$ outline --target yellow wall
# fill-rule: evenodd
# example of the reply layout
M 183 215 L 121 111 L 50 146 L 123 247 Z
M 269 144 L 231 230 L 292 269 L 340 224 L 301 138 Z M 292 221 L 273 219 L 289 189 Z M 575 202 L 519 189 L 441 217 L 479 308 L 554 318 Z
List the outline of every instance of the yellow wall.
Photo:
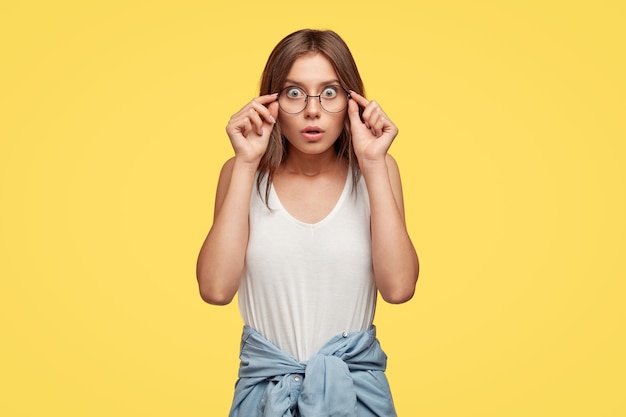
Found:
M 626 413 L 624 320 L 626 220 L 624 9 L 621 1 L 328 1 L 180 2 L 149 1 L 43 1 L 3 2 L 0 12 L 0 416 L 226 416 L 237 371 L 241 323 L 235 303 L 223 308 L 204 305 L 197 293 L 194 271 L 197 252 L 211 223 L 214 188 L 221 163 L 233 153 L 224 130 L 228 117 L 254 96 L 265 60 L 277 40 L 301 27 L 333 28 L 349 42 L 371 97 L 379 101 L 401 130 L 391 152 L 402 167 L 409 229 L 421 258 L 422 272 L 414 300 L 402 306 L 380 305 L 376 321 L 382 345 L 390 357 L 388 372 L 400 416 L 614 416 Z

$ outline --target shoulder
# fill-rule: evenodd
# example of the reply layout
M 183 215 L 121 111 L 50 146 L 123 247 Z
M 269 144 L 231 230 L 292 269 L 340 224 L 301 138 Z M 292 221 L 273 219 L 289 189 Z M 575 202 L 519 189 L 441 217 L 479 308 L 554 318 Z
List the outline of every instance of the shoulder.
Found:
M 386 162 L 388 173 L 388 175 L 394 197 L 397 205 L 401 212 L 404 218 L 404 200 L 402 183 L 399 168 L 397 163 L 391 155 L 387 154 L 386 158 Z
M 395 159 L 391 154 L 387 153 L 386 156 L 386 162 L 388 163 L 392 163 L 396 165 L 397 167 L 397 163 Z
M 396 181 L 399 182 L 400 180 L 400 174 L 399 167 L 395 159 L 389 154 L 387 154 L 386 157 L 386 164 L 389 176 L 392 183 Z
M 217 190 L 218 188 L 218 195 L 223 195 L 229 187 L 234 172 L 236 168 L 236 161 L 234 156 L 225 161 L 221 169 L 219 176 Z M 254 174 L 255 183 L 260 176 L 258 169 Z
M 235 162 L 235 158 L 233 157 L 225 162 L 222 167 L 219 175 L 216 192 L 215 203 L 215 212 L 217 212 L 223 201 L 230 184 Z
M 220 177 L 224 176 L 226 173 L 229 178 L 233 170 L 234 165 L 235 161 L 235 157 L 232 157 L 227 160 L 226 160 L 222 166 L 220 174 Z
M 232 157 L 226 160 L 222 166 L 219 177 L 218 187 L 223 186 L 227 187 L 230 183 L 233 172 L 235 169 L 235 157 Z
M 387 168 L 388 175 L 391 182 L 394 187 L 400 184 L 400 174 L 399 167 L 395 159 L 388 153 L 385 157 L 385 164 Z M 359 177 L 359 182 L 364 182 L 364 178 L 362 174 Z

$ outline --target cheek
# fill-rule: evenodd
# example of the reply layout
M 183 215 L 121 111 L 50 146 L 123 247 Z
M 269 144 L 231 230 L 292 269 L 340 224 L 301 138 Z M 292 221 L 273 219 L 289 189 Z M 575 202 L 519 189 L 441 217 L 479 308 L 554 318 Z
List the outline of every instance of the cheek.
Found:
M 344 126 L 349 126 L 348 121 L 347 114 L 343 114 L 345 115 L 336 115 L 333 125 L 339 133 L 343 130 Z
M 291 123 L 291 121 L 288 116 L 284 116 L 279 113 L 278 117 L 277 118 L 277 122 L 280 128 L 283 133 L 290 131 L 291 128 L 292 130 L 293 123 Z

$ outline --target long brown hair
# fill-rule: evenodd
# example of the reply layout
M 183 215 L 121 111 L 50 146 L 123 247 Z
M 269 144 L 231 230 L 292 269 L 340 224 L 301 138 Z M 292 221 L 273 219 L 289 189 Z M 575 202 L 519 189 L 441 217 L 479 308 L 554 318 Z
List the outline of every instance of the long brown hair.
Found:
M 330 30 L 323 30 L 303 29 L 295 32 L 287 36 L 278 43 L 270 54 L 261 78 L 260 95 L 276 93 L 282 89 L 288 74 L 295 60 L 304 55 L 311 53 L 319 53 L 325 56 L 330 62 L 338 76 L 340 83 L 345 89 L 354 91 L 362 95 L 365 94 L 363 83 L 352 55 L 347 45 L 338 34 Z M 279 124 L 276 122 L 270 136 L 268 147 L 261 160 L 258 169 L 257 186 L 259 190 L 264 177 L 268 176 L 265 192 L 265 202 L 268 203 L 270 186 L 274 173 L 280 164 L 285 159 L 287 151 L 287 142 L 281 132 Z M 360 171 L 353 148 L 349 119 L 346 114 L 343 130 L 334 144 L 338 157 L 346 159 L 350 167 L 355 186 L 360 175 Z

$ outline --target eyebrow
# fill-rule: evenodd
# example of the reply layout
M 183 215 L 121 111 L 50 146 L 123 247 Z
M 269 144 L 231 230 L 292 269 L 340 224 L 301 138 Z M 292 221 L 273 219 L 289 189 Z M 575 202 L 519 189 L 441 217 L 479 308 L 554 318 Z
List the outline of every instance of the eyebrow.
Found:
M 336 79 L 332 79 L 332 80 L 325 81 L 318 84 L 318 86 L 322 86 L 337 85 L 341 86 L 341 85 L 340 81 Z M 304 87 L 304 84 L 294 80 L 288 79 L 285 80 L 285 85 L 288 84 L 293 84 L 300 87 Z

